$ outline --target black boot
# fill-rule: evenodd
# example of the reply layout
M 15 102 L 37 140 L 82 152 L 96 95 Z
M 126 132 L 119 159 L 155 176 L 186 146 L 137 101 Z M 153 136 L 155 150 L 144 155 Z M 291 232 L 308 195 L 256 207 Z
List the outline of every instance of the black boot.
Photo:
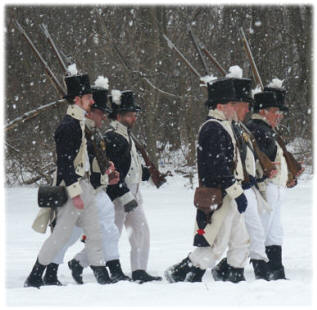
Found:
M 106 265 L 109 268 L 111 276 L 111 281 L 114 283 L 119 281 L 126 280 L 130 281 L 131 279 L 123 273 L 119 259 L 115 259 L 117 260 L 112 260 L 107 262 Z
M 237 283 L 241 281 L 245 281 L 244 272 L 244 268 L 236 268 L 229 265 L 228 264 L 227 281 L 229 281 L 235 283 Z
M 99 284 L 107 284 L 112 283 L 111 279 L 110 278 L 106 267 L 104 266 L 90 266 L 93 271 L 94 274 L 96 279 Z
M 62 283 L 58 280 L 57 275 L 57 273 L 59 265 L 54 263 L 52 263 L 48 265 L 47 266 L 43 281 L 44 283 L 44 285 L 53 285 L 62 286 Z
M 267 246 L 266 249 L 266 253 L 269 259 L 268 265 L 270 276 L 269 275 L 271 281 L 272 280 L 286 279 L 285 274 L 284 267 L 282 264 L 282 247 L 277 245 L 273 245 L 271 246 Z
M 152 276 L 148 274 L 145 270 L 136 270 L 132 272 L 132 280 L 138 282 L 140 284 L 145 283 L 143 282 L 156 281 L 161 281 L 162 279 L 162 277 L 156 276 Z
M 199 268 L 194 266 L 193 265 L 189 258 L 190 257 L 187 257 L 179 263 L 167 269 L 164 273 L 165 278 L 170 282 L 172 283 L 177 282 L 201 282 L 203 276 L 205 272 L 205 270 Z
M 267 263 L 263 260 L 251 259 L 250 263 L 251 262 L 253 266 L 255 277 L 257 279 L 263 279 L 268 281 L 270 280 L 270 276 L 269 269 Z
M 38 258 L 30 274 L 26 280 L 24 284 L 24 287 L 33 287 L 40 288 L 43 284 L 42 276 L 46 266 L 39 263 Z
M 228 272 L 228 268 L 229 266 L 227 262 L 227 258 L 223 258 L 214 268 L 212 268 L 211 272 L 213 277 L 215 281 L 226 281 L 227 279 Z
M 79 284 L 83 284 L 82 274 L 83 272 L 83 268 L 77 260 L 73 259 L 67 263 L 69 267 L 72 272 L 72 276 L 75 281 Z

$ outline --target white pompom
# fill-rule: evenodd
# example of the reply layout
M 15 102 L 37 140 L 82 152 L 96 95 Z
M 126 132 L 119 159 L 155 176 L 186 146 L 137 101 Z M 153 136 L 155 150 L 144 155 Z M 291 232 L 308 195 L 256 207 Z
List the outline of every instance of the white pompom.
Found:
M 284 80 L 281 80 L 277 78 L 274 78 L 268 85 L 268 87 L 275 88 L 283 88 L 283 84 Z
M 237 65 L 233 66 L 232 65 L 229 69 L 229 73 L 227 74 L 226 75 L 227 78 L 242 78 L 243 74 L 243 70 Z
M 112 90 L 111 92 L 112 100 L 115 104 L 120 105 L 121 103 L 121 91 L 119 90 Z
M 202 86 L 207 86 L 207 84 L 210 84 L 211 85 L 213 81 L 214 81 L 218 78 L 216 76 L 212 75 L 207 75 L 200 78 L 201 83 L 199 84 Z
M 72 64 L 67 67 L 67 71 L 69 76 L 73 76 L 78 75 L 78 71 L 75 63 Z
M 254 99 L 254 95 L 258 93 L 262 92 L 262 90 L 260 86 L 258 84 L 256 88 L 251 90 L 252 96 Z
M 107 77 L 102 76 L 98 76 L 98 77 L 95 82 L 94 86 L 99 88 L 103 88 L 108 90 L 109 86 L 109 82 Z

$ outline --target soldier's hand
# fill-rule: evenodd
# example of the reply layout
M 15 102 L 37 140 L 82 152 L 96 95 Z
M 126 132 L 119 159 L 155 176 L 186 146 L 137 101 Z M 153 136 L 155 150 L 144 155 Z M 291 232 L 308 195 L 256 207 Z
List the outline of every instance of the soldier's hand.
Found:
M 109 161 L 109 166 L 107 170 L 106 169 L 105 174 L 109 175 L 113 172 L 115 171 L 115 167 L 113 162 L 111 161 Z
M 76 196 L 72 198 L 73 205 L 74 203 L 75 208 L 80 210 L 84 209 L 84 203 L 80 196 L 80 195 Z
M 305 168 L 303 166 L 300 171 L 296 174 L 296 177 L 298 177 L 304 172 Z M 302 162 L 301 161 L 301 163 L 302 163 Z
M 125 203 L 124 208 L 125 212 L 129 213 L 130 212 L 138 206 L 138 204 L 136 200 L 134 199 L 132 200 L 126 204 Z
M 275 169 L 271 171 L 269 177 L 269 178 L 273 178 L 277 175 L 278 171 L 278 169 Z M 273 162 L 273 163 L 275 166 L 280 165 L 280 162 Z
M 248 203 L 247 199 L 244 193 L 241 194 L 241 195 L 236 198 L 235 199 L 239 213 L 241 213 L 245 212 L 247 207 Z
M 109 185 L 113 185 L 118 183 L 120 179 L 120 174 L 119 172 L 115 170 L 116 171 L 114 171 L 110 174 L 109 175 Z

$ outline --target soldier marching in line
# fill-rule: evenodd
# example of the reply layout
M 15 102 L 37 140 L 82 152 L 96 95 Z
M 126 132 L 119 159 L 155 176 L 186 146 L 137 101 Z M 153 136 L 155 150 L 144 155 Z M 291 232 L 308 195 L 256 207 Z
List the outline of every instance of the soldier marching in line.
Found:
M 67 94 L 65 97 L 70 103 L 66 114 L 62 121 L 55 132 L 55 136 L 57 159 L 57 174 L 56 185 L 61 185 L 65 186 L 69 197 L 64 207 L 58 208 L 55 227 L 51 235 L 44 243 L 39 253 L 35 264 L 30 274 L 25 282 L 25 287 L 39 287 L 43 285 L 42 275 L 46 267 L 51 264 L 56 256 L 68 242 L 72 234 L 75 225 L 82 228 L 87 237 L 86 247 L 89 264 L 93 270 L 98 283 L 107 283 L 108 279 L 104 276 L 105 262 L 103 252 L 102 232 L 96 195 L 90 176 L 94 174 L 89 159 L 85 134 L 85 114 L 91 111 L 91 107 L 94 103 L 88 75 L 86 74 L 81 75 L 76 73 L 75 75 L 69 75 L 65 77 L 67 89 Z M 99 172 L 96 176 L 101 184 L 107 184 L 109 171 L 106 172 Z M 55 279 L 48 274 L 46 278 L 48 284 L 59 284 L 53 283 Z M 55 272 L 56 266 L 52 265 L 51 272 Z
M 119 176 L 113 176 L 113 172 L 109 176 L 110 180 L 105 184 L 100 184 L 100 170 L 96 160 L 92 143 L 89 139 L 87 145 L 88 153 L 92 172 L 90 176 L 90 180 L 96 192 L 96 196 L 97 206 L 99 210 L 99 218 L 102 229 L 104 260 L 108 263 L 111 276 L 110 280 L 106 266 L 104 272 L 104 278 L 110 283 L 129 279 L 122 271 L 119 259 L 118 243 L 119 241 L 119 233 L 114 221 L 114 206 L 104 189 L 109 184 L 116 184 L 119 180 Z M 94 127 L 101 128 L 103 119 L 105 118 L 105 113 L 110 113 L 111 109 L 107 106 L 108 92 L 108 79 L 101 76 L 99 76 L 92 88 L 94 103 L 91 107 L 91 111 L 86 114 L 86 119 L 85 124 L 92 131 Z M 72 235 L 68 242 L 58 254 L 50 265 L 55 268 L 48 268 L 43 279 L 51 279 L 50 283 L 57 285 L 60 283 L 57 278 L 57 269 L 59 264 L 63 263 L 65 254 L 68 248 L 74 244 L 80 237 L 83 233 L 83 229 L 75 225 Z M 79 284 L 83 284 L 82 275 L 83 269 L 89 265 L 86 247 L 81 252 L 76 255 L 75 258 L 68 262 L 68 265 L 71 270 L 74 280 Z M 111 161 L 110 171 L 114 171 L 114 166 Z
M 252 263 L 256 280 L 257 279 L 261 279 L 270 280 L 270 275 L 267 263 L 269 261 L 265 249 L 265 233 L 261 218 L 261 214 L 272 211 L 257 188 L 257 183 L 256 166 L 260 164 L 257 160 L 257 156 L 251 143 L 251 138 L 249 134 L 241 124 L 244 120 L 245 116 L 248 111 L 248 106 L 240 104 L 235 106 L 236 108 L 237 118 L 239 122 L 233 121 L 232 124 L 233 130 L 237 140 L 244 171 L 247 174 L 248 182 L 245 181 L 241 184 L 248 201 L 248 206 L 245 213 L 245 220 L 246 226 L 250 239 L 250 246 L 249 250 L 250 262 Z M 212 274 L 215 281 L 227 281 L 228 273 L 228 267 L 227 258 L 223 258 L 212 270 Z M 273 178 L 277 174 L 277 170 L 275 169 L 270 172 L 270 178 Z
M 227 248 L 228 266 L 227 280 L 235 283 L 244 280 L 244 267 L 248 257 L 249 239 L 244 220 L 244 214 L 248 203 L 242 187 L 242 182 L 244 178 L 241 158 L 236 139 L 232 127 L 231 121 L 235 114 L 236 105 L 248 105 L 252 100 L 250 93 L 251 80 L 238 78 L 224 78 L 208 83 L 208 100 L 206 104 L 209 109 L 208 119 L 201 127 L 199 131 L 197 154 L 199 183 L 199 187 L 195 194 L 195 204 L 197 208 L 194 242 L 195 249 L 183 260 L 165 271 L 165 275 L 168 281 L 173 282 L 185 281 L 192 282 L 200 282 L 207 268 L 212 268 L 221 257 Z M 212 202 L 205 198 L 213 197 Z
M 292 187 L 296 185 L 296 178 L 303 170 L 303 169 L 293 178 L 289 179 L 289 174 L 288 167 L 283 150 L 277 140 L 277 136 L 274 130 L 279 124 L 283 117 L 283 112 L 289 110 L 285 105 L 285 90 L 272 84 L 272 87 L 264 87 L 264 91 L 254 95 L 254 112 L 247 124 L 247 126 L 254 136 L 260 149 L 269 157 L 271 161 L 278 163 L 277 168 L 277 174 L 272 178 L 263 178 L 258 184 L 260 190 L 262 194 L 266 199 L 268 204 L 271 208 L 271 212 L 266 212 L 261 214 L 261 220 L 264 228 L 265 236 L 265 249 L 269 260 L 267 264 L 270 280 L 286 279 L 282 258 L 283 228 L 281 221 L 281 209 L 285 187 Z M 263 176 L 263 172 L 259 166 L 259 172 L 261 177 Z
M 131 137 L 130 132 L 135 123 L 137 118 L 137 114 L 141 109 L 135 103 L 133 93 L 128 90 L 125 91 L 113 90 L 110 97 L 112 113 L 108 116 L 111 120 L 110 127 L 106 132 L 104 138 L 107 146 L 106 151 L 110 160 L 113 161 L 120 174 L 120 179 L 119 184 L 108 186 L 107 191 L 115 206 L 115 222 L 121 235 L 124 224 L 129 233 L 129 240 L 131 247 L 130 258 L 132 274 L 132 280 L 141 283 L 156 280 L 161 280 L 161 277 L 151 275 L 146 272 L 148 263 L 150 244 L 150 236 L 149 227 L 145 216 L 140 188 L 140 183 L 150 179 L 150 174 L 149 169 L 141 164 L 141 160 L 137 152 L 134 142 Z

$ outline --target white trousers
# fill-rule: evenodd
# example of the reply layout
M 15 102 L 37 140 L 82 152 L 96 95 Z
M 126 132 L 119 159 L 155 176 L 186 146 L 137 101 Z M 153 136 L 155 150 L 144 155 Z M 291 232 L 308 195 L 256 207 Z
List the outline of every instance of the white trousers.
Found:
M 236 268 L 243 268 L 247 261 L 249 253 L 249 237 L 245 225 L 244 214 L 239 214 L 235 201 L 231 201 L 231 207 L 218 233 L 213 245 L 209 247 L 197 247 L 190 253 L 189 258 L 196 267 L 203 269 L 212 268 L 223 255 L 228 246 L 227 257 L 228 264 Z
M 99 266 L 105 265 L 102 248 L 102 233 L 96 201 L 96 196 L 93 188 L 87 180 L 81 180 L 80 184 L 83 191 L 81 195 L 80 195 L 84 203 L 84 209 L 80 210 L 75 208 L 70 197 L 64 206 L 58 209 L 56 224 L 52 233 L 44 243 L 41 248 L 38 257 L 39 263 L 45 265 L 50 264 L 71 238 L 75 226 L 78 226 L 82 228 L 87 237 L 86 245 L 88 260 L 90 265 Z
M 141 269 L 146 271 L 148 262 L 150 245 L 150 236 L 149 227 L 144 212 L 141 194 L 139 190 L 139 184 L 129 186 L 130 192 L 134 195 L 138 205 L 135 209 L 128 213 L 124 211 L 124 206 L 115 200 L 115 222 L 119 230 L 120 236 L 124 225 L 128 233 L 129 240 L 131 248 L 130 254 L 130 258 L 131 270 L 133 271 Z
M 98 218 L 100 223 L 102 234 L 102 239 L 104 260 L 107 262 L 119 258 L 118 246 L 119 238 L 119 232 L 117 227 L 114 222 L 114 206 L 112 202 L 104 190 L 99 190 L 96 194 L 96 202 L 98 209 Z M 68 242 L 58 254 L 55 258 L 53 262 L 57 264 L 63 263 L 65 254 L 68 248 L 74 244 L 81 236 L 83 233 L 83 229 L 75 225 L 72 234 Z M 83 267 L 87 267 L 89 264 L 87 250 L 86 245 L 85 248 L 77 254 L 74 258 L 80 262 Z
M 250 251 L 249 255 L 251 259 L 264 260 L 268 263 L 268 259 L 265 250 L 265 233 L 264 229 L 258 209 L 258 205 L 256 197 L 254 190 L 251 188 L 244 191 L 246 197 L 248 202 L 248 205 L 245 214 L 245 221 L 250 240 L 250 247 L 249 251 Z
M 285 190 L 284 188 L 272 183 L 268 183 L 266 189 L 266 193 L 267 201 L 272 210 L 270 213 L 266 212 L 260 215 L 263 225 L 265 233 L 265 246 L 278 245 L 282 246 L 283 240 L 283 229 L 281 221 L 281 205 Z

